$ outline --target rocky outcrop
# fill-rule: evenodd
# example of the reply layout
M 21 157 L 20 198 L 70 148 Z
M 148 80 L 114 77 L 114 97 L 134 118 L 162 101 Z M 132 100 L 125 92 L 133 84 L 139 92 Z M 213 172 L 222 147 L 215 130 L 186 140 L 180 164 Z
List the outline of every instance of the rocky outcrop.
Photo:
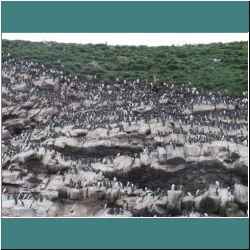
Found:
M 19 92 L 23 92 L 24 93 L 28 91 L 29 89 L 26 83 L 22 82 L 24 83 L 18 84 L 20 85 L 15 86 L 15 90 Z
M 240 184 L 235 184 L 234 189 L 234 194 L 233 192 L 235 199 L 235 201 L 239 203 L 247 205 L 248 203 L 248 187 L 245 186 Z
M 2 140 L 9 139 L 13 138 L 12 137 L 10 133 L 7 129 L 3 129 L 2 132 Z
M 3 68 L 4 86 L 2 90 L 2 210 L 3 216 L 26 217 L 71 217 L 100 216 L 104 217 L 179 216 L 199 217 L 206 216 L 247 216 L 248 194 L 248 160 L 247 99 L 205 94 L 200 96 L 190 92 L 190 85 L 176 86 L 165 84 L 159 91 L 147 86 L 142 87 L 132 82 L 124 87 L 118 83 L 89 82 L 78 80 L 76 76 L 67 76 L 62 73 L 51 70 L 46 71 L 44 66 L 39 68 L 18 63 L 12 65 L 13 61 L 8 61 Z
M 181 202 L 183 197 L 183 193 L 182 191 L 178 191 L 168 190 L 167 194 L 168 196 L 168 200 L 167 209 L 174 214 L 181 214 Z

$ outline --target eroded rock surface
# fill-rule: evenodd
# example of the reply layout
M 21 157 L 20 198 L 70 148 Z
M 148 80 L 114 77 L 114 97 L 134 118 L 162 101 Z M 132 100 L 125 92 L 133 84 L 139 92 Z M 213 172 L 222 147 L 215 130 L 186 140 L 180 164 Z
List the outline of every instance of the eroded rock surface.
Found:
M 29 217 L 54 217 L 99 216 L 103 217 L 160 216 L 188 216 L 192 217 L 211 216 L 247 216 L 248 196 L 248 143 L 247 116 L 248 100 L 244 98 L 207 93 L 188 84 L 176 86 L 166 83 L 160 88 L 139 85 L 136 81 L 129 81 L 125 85 L 118 80 L 108 84 L 98 80 L 87 82 L 54 70 L 48 70 L 43 65 L 27 62 L 18 62 L 13 59 L 3 62 L 2 114 L 2 216 Z

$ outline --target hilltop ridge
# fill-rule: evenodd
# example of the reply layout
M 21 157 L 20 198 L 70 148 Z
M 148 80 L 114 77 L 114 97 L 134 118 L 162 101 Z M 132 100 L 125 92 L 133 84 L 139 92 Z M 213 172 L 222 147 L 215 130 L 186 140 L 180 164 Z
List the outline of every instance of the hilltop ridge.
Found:
M 66 74 L 72 74 L 90 80 L 95 77 L 101 80 L 108 81 L 118 78 L 128 80 L 126 81 L 139 78 L 141 84 L 151 84 L 160 85 L 166 82 L 177 84 L 181 84 L 191 82 L 194 87 L 201 87 L 206 90 L 215 92 L 227 90 L 234 94 L 240 95 L 248 89 L 248 46 L 247 42 L 219 43 L 177 46 L 161 46 L 157 47 L 139 46 L 109 46 L 105 44 L 68 44 L 52 42 L 42 42 L 16 41 L 2 40 L 3 60 L 9 57 L 12 58 L 40 63 L 51 69 L 63 71 Z

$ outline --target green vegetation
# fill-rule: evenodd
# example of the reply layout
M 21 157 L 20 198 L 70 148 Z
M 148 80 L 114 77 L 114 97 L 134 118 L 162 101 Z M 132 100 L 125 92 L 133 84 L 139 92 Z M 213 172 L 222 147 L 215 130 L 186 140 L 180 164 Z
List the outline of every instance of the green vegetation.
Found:
M 190 82 L 197 87 L 202 87 L 208 90 L 215 91 L 227 89 L 236 94 L 240 94 L 248 88 L 248 46 L 247 42 L 235 42 L 226 44 L 220 43 L 216 43 L 205 45 L 165 46 L 154 47 L 142 46 L 110 46 L 103 44 L 94 45 L 90 44 L 85 45 L 79 44 L 69 44 L 50 42 L 39 42 L 17 41 L 2 40 L 3 60 L 9 53 L 11 58 L 38 62 L 50 68 L 62 70 L 68 74 L 76 74 L 82 77 L 89 75 L 96 75 L 99 79 L 108 80 L 117 78 L 134 79 L 140 78 L 144 82 L 156 82 L 160 84 L 166 81 L 177 84 Z M 214 59 L 221 59 L 215 63 Z

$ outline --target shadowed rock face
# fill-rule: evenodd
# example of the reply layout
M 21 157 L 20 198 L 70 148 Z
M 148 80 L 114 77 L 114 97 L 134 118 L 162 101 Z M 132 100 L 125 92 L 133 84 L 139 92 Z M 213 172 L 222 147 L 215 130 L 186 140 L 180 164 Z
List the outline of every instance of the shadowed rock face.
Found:
M 142 188 L 149 187 L 153 190 L 157 190 L 159 187 L 166 190 L 170 189 L 172 183 L 179 185 L 183 185 L 183 190 L 187 192 L 189 191 L 195 193 L 197 189 L 204 190 L 210 184 L 214 184 L 218 178 L 225 186 L 230 186 L 234 181 L 234 173 L 218 166 L 214 167 L 202 166 L 196 165 L 198 166 L 191 166 L 179 171 L 173 173 L 160 170 L 156 170 L 153 168 L 148 167 L 144 168 L 137 168 L 127 172 L 124 177 L 123 173 L 115 174 L 115 176 L 119 176 L 119 179 L 125 182 L 128 179 L 135 183 L 137 182 Z M 247 184 L 241 179 L 242 183 Z M 114 176 L 113 174 L 108 176 Z
M 138 85 L 137 81 L 127 82 L 126 86 L 118 81 L 108 84 L 98 81 L 87 82 L 78 80 L 76 76 L 67 76 L 60 72 L 46 69 L 42 66 L 13 60 L 3 62 L 2 74 L 3 78 L 2 101 L 2 212 L 4 216 L 76 217 L 95 216 L 99 217 L 164 216 L 246 216 L 248 201 L 248 151 L 247 110 L 248 100 L 244 98 L 208 94 L 201 90 L 195 89 L 191 84 L 176 86 L 167 83 L 157 89 Z

